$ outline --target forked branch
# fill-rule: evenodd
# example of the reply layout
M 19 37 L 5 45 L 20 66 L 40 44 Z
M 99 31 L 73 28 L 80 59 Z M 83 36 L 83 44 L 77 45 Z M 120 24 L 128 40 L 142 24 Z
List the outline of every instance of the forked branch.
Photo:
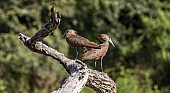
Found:
M 94 70 L 87 68 L 86 64 L 79 60 L 73 60 L 66 57 L 65 57 L 63 53 L 61 53 L 54 49 L 42 43 L 41 40 L 48 36 L 51 33 L 59 26 L 61 19 L 59 12 L 57 12 L 53 6 L 51 9 L 51 17 L 49 21 L 36 33 L 32 37 L 28 37 L 24 35 L 21 33 L 19 34 L 19 38 L 27 48 L 34 52 L 46 55 L 47 56 L 49 56 L 59 61 L 70 75 L 65 81 L 61 87 L 57 90 L 52 93 L 79 93 L 83 88 L 86 85 L 90 87 L 96 91 L 102 93 L 116 93 L 116 86 L 113 80 L 108 77 L 107 74 Z

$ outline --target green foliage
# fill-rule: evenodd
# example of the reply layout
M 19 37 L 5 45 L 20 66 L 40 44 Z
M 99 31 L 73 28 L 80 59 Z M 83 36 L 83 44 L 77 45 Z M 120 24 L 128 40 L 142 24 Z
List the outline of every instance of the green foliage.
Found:
M 119 93 L 126 93 L 124 92 L 129 93 L 160 93 L 160 92 L 157 85 L 154 85 L 154 88 L 152 88 L 153 83 L 151 79 L 150 80 L 150 76 L 152 72 L 153 71 L 148 70 L 144 72 L 140 71 L 136 71 L 131 69 L 125 69 L 124 66 L 121 66 L 120 71 L 120 77 L 117 78 L 116 82 L 118 90 Z
M 97 93 L 95 91 L 85 86 L 81 92 L 79 93 Z
M 17 93 L 21 92 L 28 93 L 50 92 L 60 87 L 61 84 L 68 74 L 60 64 L 53 59 L 45 56 L 34 53 L 27 49 L 17 37 L 18 33 L 21 32 L 29 36 L 33 35 L 38 30 L 49 20 L 50 14 L 49 10 L 53 4 L 62 15 L 61 25 L 49 37 L 45 38 L 43 42 L 63 53 L 70 58 L 75 58 L 75 50 L 69 47 L 67 43 L 61 37 L 65 30 L 69 28 L 77 30 L 79 34 L 93 41 L 97 41 L 96 36 L 100 33 L 105 33 L 110 35 L 116 46 L 116 48 L 111 47 L 104 59 L 104 69 L 113 80 L 115 80 L 118 88 L 118 93 L 169 93 L 170 89 L 170 77 L 169 79 L 170 71 L 170 44 L 169 40 L 170 36 L 170 2 L 167 0 L 81 0 L 83 1 L 75 0 L 55 0 L 51 1 L 43 0 L 9 0 L 5 1 L 1 1 L 0 6 L 0 53 L 0 93 L 10 93 L 12 92 Z M 86 87 L 82 91 L 82 93 L 93 93 L 94 91 Z M 88 67 L 93 67 L 94 63 L 90 63 Z

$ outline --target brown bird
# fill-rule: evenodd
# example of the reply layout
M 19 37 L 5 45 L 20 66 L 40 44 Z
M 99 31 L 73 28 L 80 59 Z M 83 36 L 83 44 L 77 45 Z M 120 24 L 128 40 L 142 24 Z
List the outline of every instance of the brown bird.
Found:
M 72 47 L 76 48 L 76 58 L 74 59 L 77 59 L 78 55 L 78 49 L 82 49 L 86 51 L 89 50 L 93 49 L 91 48 L 96 49 L 100 49 L 101 47 L 99 44 L 92 42 L 87 39 L 83 37 L 78 35 L 77 32 L 77 31 L 70 29 L 66 30 L 66 31 L 63 35 L 64 38 L 65 36 L 67 43 L 69 43 Z
M 103 73 L 102 62 L 102 60 L 106 53 L 107 53 L 109 45 L 109 41 L 115 48 L 115 46 L 112 41 L 110 37 L 108 35 L 104 34 L 100 34 L 99 33 L 98 38 L 102 43 L 101 45 L 100 43 L 101 49 L 93 49 L 86 52 L 82 55 L 82 60 L 95 60 L 95 67 L 96 65 L 96 61 L 101 58 L 101 69 Z

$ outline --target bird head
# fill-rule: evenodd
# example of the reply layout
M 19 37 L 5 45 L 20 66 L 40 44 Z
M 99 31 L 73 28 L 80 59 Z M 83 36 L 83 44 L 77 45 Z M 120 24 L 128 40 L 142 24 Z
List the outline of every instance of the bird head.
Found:
M 111 37 L 105 34 L 100 34 L 99 33 L 98 38 L 101 42 L 110 42 L 115 48 L 115 45 L 113 43 L 111 38 L 109 38 Z
M 69 30 L 66 30 L 62 37 L 64 38 L 68 36 L 75 35 L 77 35 L 77 31 L 71 29 L 67 29 Z

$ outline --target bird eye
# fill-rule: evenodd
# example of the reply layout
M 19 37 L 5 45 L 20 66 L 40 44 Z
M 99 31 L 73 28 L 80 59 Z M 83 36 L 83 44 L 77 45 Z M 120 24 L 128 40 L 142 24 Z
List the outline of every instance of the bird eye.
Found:
M 73 31 L 75 32 L 76 35 L 77 33 L 77 31 Z
M 111 39 L 110 35 L 109 37 L 108 35 L 109 39 Z

